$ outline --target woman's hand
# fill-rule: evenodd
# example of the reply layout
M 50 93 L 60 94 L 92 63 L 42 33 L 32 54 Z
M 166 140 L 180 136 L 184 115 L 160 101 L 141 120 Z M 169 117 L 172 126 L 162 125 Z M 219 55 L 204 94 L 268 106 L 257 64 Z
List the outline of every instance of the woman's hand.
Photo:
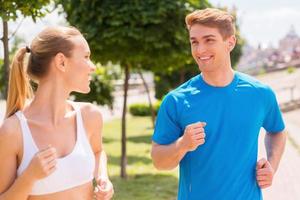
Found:
M 111 181 L 107 178 L 99 178 L 97 181 L 97 185 L 94 190 L 94 200 L 110 200 L 112 197 L 114 193 L 113 185 L 112 185 Z
M 26 170 L 24 172 L 30 179 L 34 181 L 44 178 L 48 176 L 56 170 L 56 166 L 57 160 L 56 162 L 57 157 L 56 154 L 56 150 L 54 147 L 48 146 L 47 148 L 36 153 L 36 155 L 34 156 Z

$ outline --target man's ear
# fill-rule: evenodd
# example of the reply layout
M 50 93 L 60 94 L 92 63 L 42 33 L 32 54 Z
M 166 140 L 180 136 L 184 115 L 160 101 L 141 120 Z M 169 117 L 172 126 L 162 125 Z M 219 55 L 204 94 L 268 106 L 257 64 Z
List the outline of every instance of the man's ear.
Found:
M 227 40 L 228 42 L 228 50 L 231 52 L 234 48 L 236 43 L 236 39 L 235 35 L 230 36 Z
M 57 53 L 54 58 L 55 65 L 58 70 L 65 72 L 66 68 L 65 69 L 66 58 L 64 54 L 62 53 Z

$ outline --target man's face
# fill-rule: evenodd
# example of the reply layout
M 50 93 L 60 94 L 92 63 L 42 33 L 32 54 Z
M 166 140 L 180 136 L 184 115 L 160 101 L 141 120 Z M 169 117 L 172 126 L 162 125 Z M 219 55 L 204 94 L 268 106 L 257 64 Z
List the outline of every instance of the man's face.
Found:
M 231 64 L 227 62 L 230 60 L 230 52 L 233 48 L 236 40 L 234 35 L 231 36 L 224 40 L 217 28 L 209 27 L 198 24 L 196 24 L 191 27 L 189 32 L 190 38 L 191 47 L 192 55 L 199 67 L 202 72 L 211 72 L 222 68 L 229 64 Z

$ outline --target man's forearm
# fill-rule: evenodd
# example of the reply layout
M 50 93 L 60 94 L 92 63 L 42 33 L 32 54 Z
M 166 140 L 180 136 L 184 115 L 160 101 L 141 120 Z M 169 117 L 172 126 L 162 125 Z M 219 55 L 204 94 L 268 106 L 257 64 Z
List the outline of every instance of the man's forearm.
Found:
M 178 166 L 179 163 L 184 156 L 187 152 L 187 151 L 184 147 L 182 142 L 182 138 L 177 139 L 174 143 L 167 145 L 161 145 L 154 143 L 152 145 L 152 150 L 151 154 L 153 161 L 154 166 L 158 169 L 163 170 L 168 170 L 173 169 Z
M 265 137 L 265 145 L 267 154 L 267 158 L 270 163 L 275 171 L 276 172 L 281 158 L 284 151 L 286 140 L 286 133 L 284 132 L 279 132 L 281 133 L 271 134 L 267 133 Z

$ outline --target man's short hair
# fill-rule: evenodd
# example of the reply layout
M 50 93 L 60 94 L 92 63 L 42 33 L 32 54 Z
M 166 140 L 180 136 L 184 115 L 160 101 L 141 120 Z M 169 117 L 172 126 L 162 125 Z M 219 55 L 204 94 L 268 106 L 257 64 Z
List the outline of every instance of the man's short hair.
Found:
M 218 29 L 224 40 L 225 39 L 226 39 L 232 35 L 235 35 L 235 30 L 234 17 L 229 13 L 228 12 L 213 8 L 205 8 L 207 9 L 200 10 L 196 10 L 186 16 L 185 20 L 188 31 L 193 25 L 198 24 L 205 26 L 216 28 Z

